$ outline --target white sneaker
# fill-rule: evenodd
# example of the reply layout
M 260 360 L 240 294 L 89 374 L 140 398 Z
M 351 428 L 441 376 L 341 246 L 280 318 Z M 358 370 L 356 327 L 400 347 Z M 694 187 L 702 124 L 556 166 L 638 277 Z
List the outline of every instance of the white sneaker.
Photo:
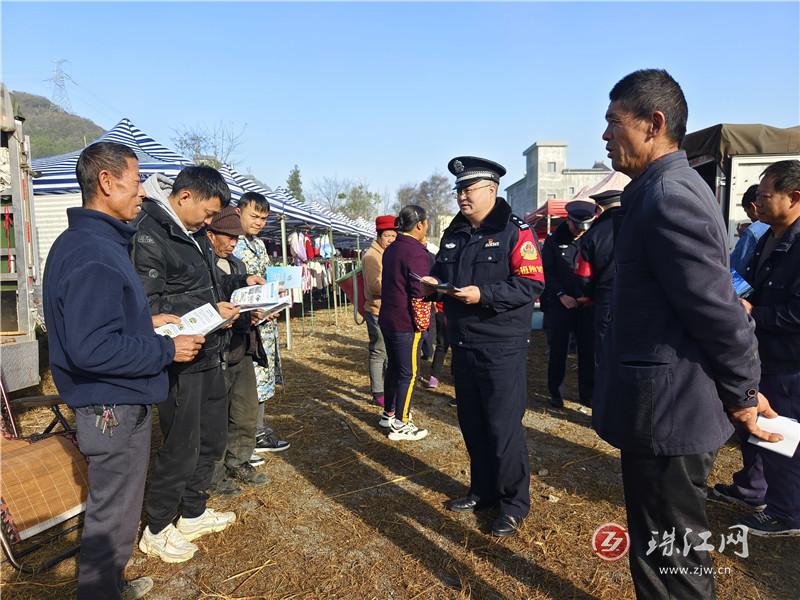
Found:
M 395 419 L 391 426 L 388 438 L 393 441 L 399 441 L 403 440 L 416 441 L 424 438 L 429 434 L 428 430 L 418 428 L 410 420 L 405 423 Z
M 221 531 L 236 520 L 236 515 L 232 512 L 218 512 L 208 507 L 203 514 L 195 518 L 187 518 L 181 517 L 177 523 L 177 529 L 186 539 L 190 541 L 209 533 Z
M 379 426 L 385 428 L 390 428 L 395 419 L 394 415 L 389 415 L 385 412 L 382 412 L 380 419 L 378 423 Z
M 163 561 L 169 563 L 176 563 L 183 562 L 192 558 L 198 547 L 187 540 L 184 536 L 173 524 L 170 524 L 157 534 L 153 534 L 148 525 L 145 529 L 139 542 L 139 549 L 145 554 L 158 557 Z

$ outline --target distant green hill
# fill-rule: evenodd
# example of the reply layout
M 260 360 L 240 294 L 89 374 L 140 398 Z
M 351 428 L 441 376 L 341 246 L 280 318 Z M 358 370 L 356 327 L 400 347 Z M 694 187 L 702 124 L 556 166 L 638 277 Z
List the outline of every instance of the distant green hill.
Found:
M 25 118 L 25 132 L 30 136 L 32 157 L 37 158 L 58 155 L 82 149 L 104 133 L 104 129 L 88 119 L 67 113 L 44 97 L 23 92 L 15 91 L 10 94 L 18 106 L 17 112 Z

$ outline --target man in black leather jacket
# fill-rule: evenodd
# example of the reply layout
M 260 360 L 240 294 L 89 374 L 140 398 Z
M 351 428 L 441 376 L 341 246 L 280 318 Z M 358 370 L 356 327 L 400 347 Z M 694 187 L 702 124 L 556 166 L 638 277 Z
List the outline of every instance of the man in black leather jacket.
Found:
M 227 397 L 223 372 L 226 348 L 226 333 L 218 331 L 206 335 L 204 345 L 193 362 L 169 368 L 169 398 L 159 406 L 159 420 L 164 440 L 155 460 L 145 503 L 147 523 L 138 547 L 145 553 L 158 556 L 167 562 L 181 562 L 192 557 L 197 548 L 191 541 L 203 534 L 222 530 L 235 520 L 235 513 L 219 513 L 205 507 L 215 462 L 220 459 L 225 447 L 227 415 Z M 183 169 L 176 179 L 171 193 L 167 199 L 146 199 L 136 222 L 137 231 L 132 240 L 131 256 L 148 298 L 153 314 L 165 312 L 182 315 L 207 303 L 215 305 L 224 319 L 238 317 L 238 309 L 220 298 L 228 297 L 234 289 L 264 279 L 233 275 L 219 278 L 215 272 L 213 251 L 207 238 L 201 230 L 230 199 L 230 192 L 222 176 L 210 167 L 191 166 Z M 172 522 L 178 516 L 177 528 Z

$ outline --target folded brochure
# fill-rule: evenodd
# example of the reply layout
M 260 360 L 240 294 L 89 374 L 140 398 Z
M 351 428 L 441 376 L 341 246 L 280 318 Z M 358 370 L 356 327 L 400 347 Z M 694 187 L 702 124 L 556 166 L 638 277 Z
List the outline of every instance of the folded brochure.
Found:
M 435 289 L 440 292 L 446 292 L 455 291 L 458 289 L 452 283 L 446 282 L 441 282 L 431 286 Z M 414 272 L 409 272 L 410 276 L 418 281 L 422 281 L 422 277 Z
M 757 424 L 762 430 L 772 433 L 778 433 L 783 436 L 783 440 L 776 442 L 769 442 L 750 436 L 748 442 L 765 449 L 770 450 L 788 457 L 793 457 L 800 442 L 800 423 L 792 419 L 783 416 L 779 416 L 775 418 L 768 418 L 758 415 Z
M 231 295 L 230 302 L 238 306 L 241 312 L 255 309 L 268 308 L 276 304 L 280 301 L 278 282 L 270 282 L 265 284 L 249 286 L 237 289 Z
M 166 324 L 155 329 L 155 333 L 159 335 L 165 335 L 169 337 L 175 337 L 181 335 L 206 335 L 228 324 L 231 321 L 223 319 L 215 307 L 208 303 L 199 307 L 182 316 L 180 324 Z

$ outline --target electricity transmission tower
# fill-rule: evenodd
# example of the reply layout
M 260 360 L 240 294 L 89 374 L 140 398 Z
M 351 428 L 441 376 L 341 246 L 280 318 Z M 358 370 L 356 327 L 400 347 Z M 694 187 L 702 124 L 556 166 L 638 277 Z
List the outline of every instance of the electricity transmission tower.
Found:
M 52 60 L 54 64 L 53 73 L 50 79 L 44 80 L 52 83 L 52 87 L 51 100 L 52 104 L 50 110 L 54 112 L 61 110 L 65 112 L 72 113 L 72 107 L 66 87 L 66 81 L 74 82 L 70 76 L 64 72 L 63 64 L 70 61 L 64 59 Z

